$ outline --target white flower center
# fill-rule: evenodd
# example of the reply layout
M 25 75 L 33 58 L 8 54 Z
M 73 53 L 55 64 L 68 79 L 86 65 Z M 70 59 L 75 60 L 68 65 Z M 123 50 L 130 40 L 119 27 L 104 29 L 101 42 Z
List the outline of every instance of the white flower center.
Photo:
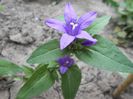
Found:
M 73 30 L 79 25 L 72 22 L 69 24 L 72 25 L 72 30 Z
M 66 61 L 66 64 L 70 63 L 68 62 L 70 61 Z

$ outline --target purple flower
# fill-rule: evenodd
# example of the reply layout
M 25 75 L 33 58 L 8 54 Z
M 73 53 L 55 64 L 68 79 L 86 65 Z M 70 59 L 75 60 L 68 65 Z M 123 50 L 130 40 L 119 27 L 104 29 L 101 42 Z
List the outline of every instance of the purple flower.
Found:
M 60 67 L 59 69 L 61 74 L 62 74 L 66 73 L 69 68 L 74 64 L 74 60 L 68 56 L 64 56 L 64 57 L 58 59 L 57 62 L 59 63 Z
M 86 40 L 81 44 L 85 46 L 90 46 L 95 44 L 97 43 L 92 41 Z
M 97 40 L 93 38 L 90 34 L 83 30 L 84 29 L 91 25 L 92 23 L 95 19 L 97 14 L 96 13 L 96 12 L 91 11 L 87 13 L 78 19 L 78 18 L 73 8 L 69 2 L 68 4 L 66 4 L 64 15 L 65 23 L 61 21 L 59 21 L 55 19 L 51 19 L 45 20 L 47 21 L 45 22 L 47 26 L 48 24 L 48 26 L 53 28 L 61 32 L 65 32 L 64 33 L 61 38 L 60 41 L 60 49 L 64 49 L 65 48 L 69 45 L 77 38 L 86 39 L 88 43 L 86 44 L 90 46 L 96 43 L 97 41 Z M 89 43 L 92 42 L 94 43 Z

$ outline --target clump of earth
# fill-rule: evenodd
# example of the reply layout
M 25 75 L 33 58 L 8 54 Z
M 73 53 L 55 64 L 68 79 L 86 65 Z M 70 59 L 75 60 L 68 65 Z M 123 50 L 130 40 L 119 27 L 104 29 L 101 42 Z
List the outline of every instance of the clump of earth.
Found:
M 34 50 L 40 45 L 50 40 L 55 38 L 59 38 L 61 34 L 54 30 L 48 27 L 44 24 L 44 20 L 48 18 L 56 18 L 61 15 L 63 15 L 64 9 L 63 9 L 65 5 L 68 0 L 60 0 L 56 2 L 56 0 L 1 0 L 1 4 L 5 7 L 4 11 L 0 12 L 0 58 L 9 60 L 21 65 L 23 64 L 27 64 L 25 60 L 29 57 L 33 50 Z M 119 73 L 116 73 L 97 69 L 82 63 L 83 62 L 78 62 L 79 65 L 82 71 L 82 81 L 79 90 L 75 99 L 113 99 L 111 94 L 114 90 L 124 79 Z M 116 16 L 113 9 L 102 2 L 102 0 L 87 0 L 83 1 L 79 0 L 72 0 L 72 4 L 74 8 L 79 16 L 91 10 L 96 11 L 97 11 L 98 15 L 98 17 L 104 15 L 109 15 L 113 17 L 117 17 Z M 15 95 L 23 83 L 19 81 L 13 82 L 9 79 L 0 78 L 0 97 L 2 97 L 2 99 L 15 99 Z M 54 87 L 53 87 L 47 92 L 39 96 L 34 98 L 35 99 L 63 99 L 61 92 L 60 86 L 57 82 Z M 120 97 L 119 99 L 132 99 L 133 95 L 133 85 L 131 85 Z M 113 23 L 110 23 L 104 30 L 100 32 L 103 36 L 105 36 L 112 32 Z M 132 49 L 128 48 L 121 48 L 122 51 L 131 59 L 133 59 L 133 54 Z

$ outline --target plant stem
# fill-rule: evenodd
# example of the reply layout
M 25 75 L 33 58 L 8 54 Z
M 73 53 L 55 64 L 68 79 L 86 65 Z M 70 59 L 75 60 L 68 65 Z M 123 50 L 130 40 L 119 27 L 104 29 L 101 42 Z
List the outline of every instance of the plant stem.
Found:
M 123 84 L 121 84 L 117 87 L 113 93 L 113 97 L 118 97 L 130 84 L 133 83 L 133 74 L 129 74 L 126 80 L 121 83 Z

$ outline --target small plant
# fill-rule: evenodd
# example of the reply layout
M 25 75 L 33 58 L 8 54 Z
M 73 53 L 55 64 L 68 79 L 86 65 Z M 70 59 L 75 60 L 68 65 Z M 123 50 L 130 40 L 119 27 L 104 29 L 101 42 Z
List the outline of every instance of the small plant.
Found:
M 4 6 L 0 4 L 0 12 L 2 12 L 4 10 Z
M 125 2 L 120 3 L 118 10 L 119 18 L 118 17 L 119 21 L 118 24 L 122 29 L 122 31 L 126 33 L 126 39 L 131 40 L 133 39 L 133 27 L 132 29 L 133 25 L 133 1 L 131 0 L 125 0 Z
M 117 24 L 113 34 L 115 37 L 119 39 L 118 44 L 121 44 L 126 42 L 127 43 L 126 41 L 132 41 L 133 39 L 133 27 L 132 29 L 133 25 L 133 0 L 119 0 L 121 1 L 113 0 L 102 0 L 105 2 L 110 5 L 114 7 L 118 16 L 116 20 L 115 18 L 116 25 Z
M 85 63 L 98 68 L 113 71 L 129 73 L 133 73 L 133 63 L 125 57 L 122 53 L 113 43 L 99 35 L 98 32 L 104 28 L 104 26 L 108 24 L 110 17 L 108 16 L 103 16 L 99 18 L 96 18 L 97 14 L 96 12 L 91 11 L 87 13 L 78 19 L 78 18 L 73 8 L 70 3 L 67 3 L 65 9 L 64 17 L 65 21 L 61 21 L 54 19 L 47 19 L 44 23 L 50 27 L 51 27 L 63 33 L 60 40 L 56 39 L 49 41 L 46 43 L 37 48 L 32 54 L 27 61 L 30 64 L 34 64 L 38 65 L 34 68 L 29 67 L 31 66 L 19 66 L 15 64 L 8 61 L 2 60 L 0 60 L 0 75 L 9 76 L 14 78 L 18 78 L 24 80 L 24 83 L 22 87 L 19 91 L 16 97 L 16 99 L 32 99 L 32 97 L 40 95 L 41 93 L 46 91 L 51 87 L 54 85 L 55 81 L 60 82 L 61 82 L 62 93 L 64 97 L 64 99 L 74 99 L 78 90 L 82 78 L 81 71 L 78 66 L 76 62 L 74 57 Z M 59 18 L 62 19 L 62 17 Z
M 103 0 L 103 2 L 108 3 L 106 4 L 110 5 L 114 7 L 118 7 L 118 3 L 116 1 L 118 0 Z

